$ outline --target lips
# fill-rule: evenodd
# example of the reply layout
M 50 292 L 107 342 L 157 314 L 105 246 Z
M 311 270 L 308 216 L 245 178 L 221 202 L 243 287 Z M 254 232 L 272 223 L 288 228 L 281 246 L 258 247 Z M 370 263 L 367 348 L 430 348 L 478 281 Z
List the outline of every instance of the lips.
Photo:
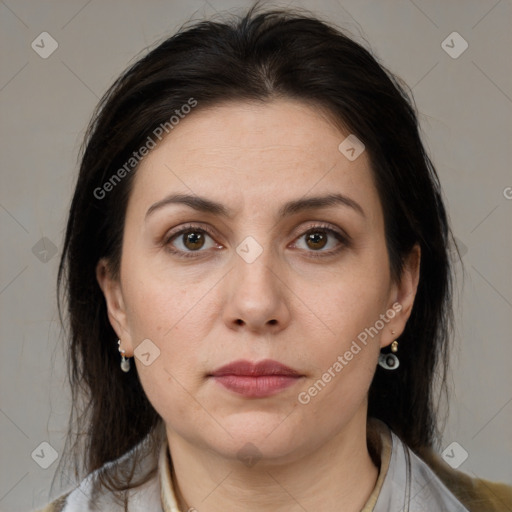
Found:
M 237 360 L 216 370 L 210 375 L 215 381 L 230 391 L 247 398 L 262 398 L 274 395 L 287 388 L 293 385 L 303 377 L 299 372 L 276 361 L 270 360 L 266 360 L 256 363 L 244 360 Z
M 216 376 L 236 375 L 237 376 L 280 376 L 300 376 L 299 372 L 273 360 L 268 359 L 255 363 L 245 360 L 240 360 L 232 362 L 214 371 L 211 375 Z

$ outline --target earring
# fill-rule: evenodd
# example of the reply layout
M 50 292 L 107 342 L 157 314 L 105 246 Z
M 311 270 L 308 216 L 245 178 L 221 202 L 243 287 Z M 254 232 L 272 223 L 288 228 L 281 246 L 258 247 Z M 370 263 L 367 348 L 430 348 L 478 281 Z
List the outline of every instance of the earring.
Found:
M 395 354 L 398 350 L 398 341 L 394 340 L 391 345 L 391 353 L 386 354 L 380 353 L 379 356 L 378 364 L 382 367 L 388 370 L 396 370 L 399 365 L 399 359 Z M 394 331 L 391 332 L 394 334 Z
M 118 343 L 118 349 L 121 355 L 121 361 L 120 366 L 123 372 L 129 372 L 130 370 L 130 361 L 124 355 L 126 351 L 122 349 L 121 348 L 121 341 L 119 338 Z

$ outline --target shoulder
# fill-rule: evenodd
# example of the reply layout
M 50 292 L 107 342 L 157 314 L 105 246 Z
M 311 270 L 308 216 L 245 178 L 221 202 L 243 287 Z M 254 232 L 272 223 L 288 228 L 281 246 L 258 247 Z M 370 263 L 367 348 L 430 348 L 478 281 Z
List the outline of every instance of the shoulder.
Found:
M 149 512 L 161 510 L 160 491 L 160 484 L 158 476 L 157 461 L 154 453 L 146 452 L 149 441 L 146 439 L 138 445 L 118 459 L 107 463 L 87 476 L 74 488 L 59 497 L 44 507 L 33 512 L 96 512 L 100 510 L 107 510 L 111 512 L 125 512 L 125 506 L 129 503 L 131 512 Z M 114 475 L 130 476 L 127 481 L 134 482 L 132 489 L 116 492 L 104 483 L 110 481 L 109 476 Z
M 71 491 L 61 496 L 43 508 L 34 512 L 97 512 L 101 510 L 112 512 L 125 512 L 125 507 L 129 502 L 130 512 L 156 512 L 161 510 L 160 491 L 157 478 L 153 478 L 143 484 L 123 493 L 123 497 L 121 499 L 112 492 L 105 489 L 98 490 L 99 488 L 95 486 L 93 479 L 87 478 L 77 487 Z
M 129 503 L 131 512 L 152 512 L 161 510 L 160 489 L 158 478 L 154 476 L 142 484 L 127 491 L 116 493 L 100 485 L 97 474 L 93 473 L 81 482 L 77 487 L 61 496 L 36 512 L 97 512 L 102 509 L 111 512 L 125 512 L 125 506 Z
M 504 510 L 512 510 L 512 486 L 479 478 L 472 477 L 465 473 L 454 469 L 445 462 L 440 455 L 430 448 L 422 449 L 419 455 L 421 458 L 444 484 L 470 512 L 479 512 L 484 509 L 487 512 L 501 512 Z
M 446 512 L 470 512 L 436 475 L 425 462 L 404 443 L 394 432 L 390 431 L 392 449 L 387 474 L 378 499 L 375 512 L 382 512 L 396 509 L 401 511 L 406 503 L 411 510 L 420 510 L 424 512 L 438 512 L 442 510 Z
M 437 512 L 441 509 L 445 512 L 501 512 L 512 509 L 512 486 L 472 477 L 462 472 L 453 469 L 432 448 L 425 448 L 415 451 L 408 447 L 391 429 L 387 428 L 387 435 L 382 438 L 392 446 L 386 473 L 375 507 L 371 512 L 384 512 L 395 509 L 402 510 L 404 502 L 414 510 Z

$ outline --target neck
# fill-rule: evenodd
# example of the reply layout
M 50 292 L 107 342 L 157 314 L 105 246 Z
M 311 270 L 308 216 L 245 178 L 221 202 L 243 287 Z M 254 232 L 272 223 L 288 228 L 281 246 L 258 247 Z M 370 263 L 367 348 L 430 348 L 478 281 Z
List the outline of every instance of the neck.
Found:
M 315 446 L 306 454 L 296 456 L 283 462 L 260 459 L 253 467 L 246 467 L 237 459 L 226 459 L 211 451 L 202 449 L 189 443 L 174 432 L 167 429 L 167 436 L 173 463 L 172 470 L 176 497 L 181 511 L 218 512 L 228 510 L 235 512 L 302 512 L 306 510 L 321 510 L 325 512 L 338 512 L 341 505 L 343 512 L 358 512 L 363 508 L 375 485 L 379 473 L 369 454 L 366 441 L 366 414 L 354 418 L 344 429 L 320 446 Z

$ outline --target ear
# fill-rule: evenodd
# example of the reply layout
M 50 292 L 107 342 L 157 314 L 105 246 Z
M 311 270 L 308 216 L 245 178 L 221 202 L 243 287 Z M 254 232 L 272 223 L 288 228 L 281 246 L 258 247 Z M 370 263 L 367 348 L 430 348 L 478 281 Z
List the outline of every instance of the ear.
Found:
M 419 245 L 415 244 L 405 260 L 401 278 L 399 282 L 395 282 L 392 286 L 388 308 L 396 313 L 394 317 L 389 321 L 387 326 L 381 337 L 381 348 L 390 345 L 394 340 L 400 336 L 403 331 L 412 311 L 418 285 L 420 272 L 421 250 Z M 390 334 L 393 330 L 396 334 Z
M 111 325 L 122 343 L 122 348 L 126 351 L 125 355 L 132 358 L 133 352 L 133 345 L 128 322 L 128 318 L 124 301 L 120 280 L 112 278 L 107 258 L 101 258 L 96 267 L 96 278 L 103 293 L 106 301 L 108 316 Z

